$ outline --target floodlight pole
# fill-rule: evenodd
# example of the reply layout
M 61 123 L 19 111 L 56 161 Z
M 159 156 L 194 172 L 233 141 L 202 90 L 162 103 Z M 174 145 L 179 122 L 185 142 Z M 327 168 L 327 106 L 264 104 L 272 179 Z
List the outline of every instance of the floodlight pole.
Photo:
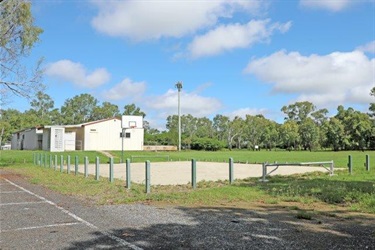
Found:
M 181 151 L 181 113 L 180 98 L 180 94 L 182 87 L 183 87 L 182 82 L 177 82 L 175 86 L 178 90 L 178 138 L 178 151 Z

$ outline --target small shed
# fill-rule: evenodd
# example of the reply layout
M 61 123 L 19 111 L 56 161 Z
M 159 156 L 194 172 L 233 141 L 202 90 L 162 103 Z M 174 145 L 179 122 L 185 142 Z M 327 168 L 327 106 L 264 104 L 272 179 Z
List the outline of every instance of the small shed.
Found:
M 39 126 L 38 127 L 26 128 L 28 129 L 21 130 L 14 133 L 13 133 L 11 141 L 11 149 L 14 150 L 38 150 L 42 149 L 43 133 L 43 127 Z

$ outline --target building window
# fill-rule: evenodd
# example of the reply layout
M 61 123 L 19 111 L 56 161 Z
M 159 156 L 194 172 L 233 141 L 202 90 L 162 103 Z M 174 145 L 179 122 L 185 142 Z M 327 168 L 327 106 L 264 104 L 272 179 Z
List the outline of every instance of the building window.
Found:
M 125 134 L 125 138 L 131 138 L 131 133 L 130 132 L 126 132 Z M 123 133 L 121 131 L 120 136 L 120 138 L 123 137 Z

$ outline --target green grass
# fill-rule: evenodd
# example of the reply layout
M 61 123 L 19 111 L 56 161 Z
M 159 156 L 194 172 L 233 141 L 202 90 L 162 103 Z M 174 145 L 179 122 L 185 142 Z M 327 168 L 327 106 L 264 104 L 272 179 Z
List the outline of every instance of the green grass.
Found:
M 362 152 L 293 152 L 281 151 L 271 152 L 263 151 L 259 152 L 247 151 L 198 152 L 194 151 L 174 152 L 126 152 L 124 157 L 128 158 L 135 155 L 142 155 L 146 157 L 139 160 L 143 161 L 156 155 L 167 155 L 174 160 L 187 160 L 193 158 L 200 160 L 224 161 L 233 156 L 235 161 L 250 162 L 276 161 L 280 162 L 319 161 L 334 160 L 336 167 L 346 167 L 348 154 L 353 155 L 353 173 L 349 175 L 348 170 L 336 171 L 336 175 L 331 177 L 326 173 L 316 173 L 288 176 L 275 176 L 269 177 L 269 183 L 260 183 L 256 177 L 243 180 L 238 180 L 231 186 L 227 181 L 209 182 L 199 182 L 196 190 L 192 189 L 190 185 L 164 186 L 152 186 L 150 195 L 145 193 L 145 186 L 133 183 L 131 190 L 125 189 L 123 180 L 117 180 L 113 183 L 109 183 L 107 178 L 101 178 L 99 182 L 94 180 L 93 176 L 86 178 L 81 174 L 76 176 L 33 165 L 33 153 L 41 153 L 41 151 L 2 151 L 0 160 L 1 166 L 26 176 L 34 184 L 42 185 L 64 194 L 73 195 L 93 201 L 99 204 L 115 204 L 137 202 L 160 202 L 164 204 L 195 206 L 224 206 L 228 205 L 262 203 L 271 206 L 289 206 L 297 210 L 301 207 L 307 207 L 319 204 L 331 208 L 345 208 L 349 211 L 375 213 L 375 162 L 374 151 Z M 81 163 L 84 156 L 88 156 L 91 162 L 99 154 L 102 163 L 108 158 L 96 152 L 71 152 L 63 154 L 65 159 L 68 154 L 72 156 L 78 155 Z M 366 153 L 371 156 L 371 171 L 367 173 L 363 165 Z M 111 152 L 117 157 L 121 156 L 121 152 Z
M 170 152 L 143 152 L 138 151 L 134 152 L 124 152 L 124 158 L 130 158 L 133 156 L 143 156 L 143 158 L 134 158 L 133 162 L 142 162 L 146 160 L 157 161 L 164 161 L 168 156 L 170 160 L 177 161 L 184 161 L 194 159 L 198 161 L 211 161 L 220 162 L 227 161 L 231 157 L 237 162 L 261 163 L 266 162 L 306 162 L 329 161 L 334 160 L 335 166 L 342 167 L 347 167 L 348 159 L 348 155 L 352 155 L 353 159 L 353 166 L 361 167 L 364 163 L 366 154 L 369 154 L 371 159 L 372 164 L 375 168 L 375 151 L 367 151 L 363 152 L 359 151 L 341 151 L 337 152 L 329 151 L 315 151 L 311 152 L 307 151 L 260 151 L 238 150 L 233 150 L 231 151 L 227 150 L 225 151 L 210 152 L 204 151 L 192 151 Z M 115 156 L 119 160 L 122 156 L 122 151 L 112 151 L 111 154 Z
M 58 152 L 36 151 L 30 151 L 26 150 L 22 151 L 16 150 L 4 150 L 0 152 L 0 167 L 3 166 L 3 167 L 16 164 L 33 163 L 33 154 L 43 155 L 43 158 L 47 157 L 47 166 L 51 155 L 54 160 L 55 154 L 58 158 L 58 162 L 60 162 L 60 156 L 63 155 L 65 162 L 69 154 L 71 157 L 71 162 L 74 163 L 75 156 L 78 156 L 80 164 L 81 162 L 82 164 L 86 155 L 90 162 L 94 162 L 97 155 L 100 159 L 100 162 L 108 162 L 108 157 L 98 152 L 94 151 L 85 151 L 63 152 Z

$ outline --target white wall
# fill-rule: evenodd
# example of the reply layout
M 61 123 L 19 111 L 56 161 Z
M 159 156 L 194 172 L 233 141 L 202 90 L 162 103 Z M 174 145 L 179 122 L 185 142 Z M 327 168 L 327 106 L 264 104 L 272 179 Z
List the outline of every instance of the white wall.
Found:
M 121 120 L 115 119 L 110 119 L 110 120 L 89 124 L 84 126 L 84 150 L 122 150 L 122 139 L 120 135 L 122 131 L 121 124 Z M 131 133 L 129 138 L 124 138 L 124 150 L 143 150 L 144 129 L 127 129 L 126 132 Z
M 43 129 L 32 128 L 13 134 L 11 144 L 11 148 L 17 150 L 34 150 L 41 149 L 43 145 L 39 145 L 39 141 L 37 140 L 42 138 Z

